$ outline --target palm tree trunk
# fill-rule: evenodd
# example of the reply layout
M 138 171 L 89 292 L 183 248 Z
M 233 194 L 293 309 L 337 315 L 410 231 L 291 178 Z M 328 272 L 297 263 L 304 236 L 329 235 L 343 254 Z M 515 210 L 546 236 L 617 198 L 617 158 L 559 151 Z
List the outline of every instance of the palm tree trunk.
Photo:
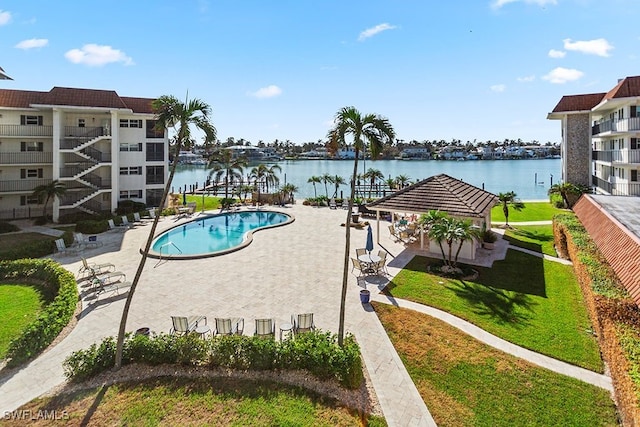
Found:
M 338 340 L 338 344 L 342 347 L 344 338 L 345 319 L 346 297 L 348 283 L 348 279 L 350 255 L 350 242 L 351 216 L 353 208 L 353 202 L 355 195 L 355 185 L 358 163 L 358 151 L 356 147 L 353 173 L 351 177 L 351 185 L 350 198 L 348 203 L 347 218 L 345 224 L 346 230 L 344 259 L 340 309 L 339 317 Z M 353 144 L 357 147 L 357 142 Z
M 144 250 L 127 297 L 123 311 L 118 333 L 116 351 L 115 368 L 119 369 L 122 364 L 123 347 L 127 320 L 132 300 L 147 259 L 155 234 L 161 214 L 157 214 L 152 224 Z M 175 156 L 160 204 L 160 210 L 164 207 L 166 203 L 171 185 L 178 163 L 178 156 Z M 182 146 L 180 138 L 176 145 L 176 152 L 179 153 Z

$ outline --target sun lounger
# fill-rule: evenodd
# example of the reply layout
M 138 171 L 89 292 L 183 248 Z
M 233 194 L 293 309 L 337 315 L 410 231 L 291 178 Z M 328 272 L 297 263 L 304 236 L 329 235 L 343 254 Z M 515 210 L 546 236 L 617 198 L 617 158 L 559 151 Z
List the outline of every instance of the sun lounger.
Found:
M 180 334 L 185 335 L 189 333 L 194 332 L 201 322 L 205 325 L 207 324 L 207 320 L 206 316 L 200 315 L 194 316 L 171 316 L 173 325 L 169 332 L 172 334 Z

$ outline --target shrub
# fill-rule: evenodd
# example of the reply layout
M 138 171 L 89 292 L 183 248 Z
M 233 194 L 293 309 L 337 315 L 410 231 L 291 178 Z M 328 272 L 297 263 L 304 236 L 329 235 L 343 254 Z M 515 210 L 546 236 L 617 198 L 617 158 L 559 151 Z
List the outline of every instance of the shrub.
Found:
M 5 221 L 0 221 L 0 234 L 5 233 L 17 231 L 19 231 L 19 227 L 15 226 L 15 225 Z
M 43 225 L 47 224 L 48 220 L 49 219 L 45 216 L 40 216 L 42 217 L 38 217 L 33 221 L 34 225 Z
M 146 203 L 136 202 L 132 200 L 125 200 L 118 202 L 118 206 L 116 210 L 116 215 L 120 216 L 125 215 L 131 214 L 135 212 L 139 212 L 146 209 Z
M 75 310 L 78 299 L 77 285 L 74 276 L 56 262 L 48 259 L 23 259 L 15 261 L 0 261 L 0 278 L 7 282 L 24 282 L 41 284 L 46 299 L 50 300 L 39 315 L 24 330 L 20 336 L 10 342 L 7 354 L 8 361 L 7 366 L 13 367 L 34 357 L 47 347 L 60 332 L 69 322 Z
M 295 338 L 279 342 L 258 337 L 238 336 L 217 336 L 207 340 L 200 339 L 198 335 L 177 336 L 162 334 L 151 337 L 139 335 L 126 335 L 123 351 L 123 364 L 142 363 L 153 365 L 165 363 L 226 368 L 244 370 L 293 370 L 304 369 L 320 379 L 335 379 L 348 388 L 358 388 L 363 380 L 362 365 L 359 347 L 352 335 L 346 335 L 343 347 L 337 346 L 337 335 L 326 332 L 316 331 L 299 335 Z M 115 339 L 110 337 L 84 350 L 76 351 L 64 361 L 65 375 L 71 380 L 80 381 L 112 368 L 115 362 Z
M 98 220 L 84 220 L 76 222 L 76 231 L 81 233 L 88 234 L 97 234 L 105 232 L 109 230 L 108 221 L 104 219 L 100 219 Z
M 481 236 L 483 242 L 491 243 L 495 243 L 497 241 L 498 237 L 497 233 L 496 233 L 490 229 L 486 229 L 482 231 Z

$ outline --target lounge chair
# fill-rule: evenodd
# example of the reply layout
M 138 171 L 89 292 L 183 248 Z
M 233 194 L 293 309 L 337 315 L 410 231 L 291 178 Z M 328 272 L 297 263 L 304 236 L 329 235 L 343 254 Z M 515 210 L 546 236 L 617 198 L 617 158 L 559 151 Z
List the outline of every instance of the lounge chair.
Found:
M 123 289 L 127 289 L 131 287 L 133 283 L 126 281 L 128 282 L 117 282 L 112 284 L 101 286 L 101 287 L 97 289 L 96 294 L 98 294 L 110 292 L 114 292 L 118 294 L 119 294 L 119 290 Z
M 142 223 L 142 218 L 141 218 L 139 213 L 137 212 L 136 212 L 133 214 L 134 218 L 134 223 Z
M 342 209 L 348 209 L 349 201 L 349 199 L 348 198 L 344 198 L 342 202 L 342 206 L 341 204 Z
M 186 335 L 189 333 L 194 332 L 198 327 L 200 322 L 204 321 L 204 325 L 208 324 L 206 316 L 198 315 L 196 316 L 171 316 L 173 326 L 170 330 L 170 334 Z
M 87 262 L 86 258 L 82 258 L 82 264 L 78 272 L 78 277 L 84 277 L 88 274 L 92 275 L 106 273 L 115 271 L 115 265 L 111 263 L 103 263 L 99 264 Z
M 93 235 L 87 236 L 83 235 L 83 233 L 74 233 L 74 244 L 81 248 L 96 248 L 102 246 L 102 242 L 98 240 L 97 235 Z
M 150 208 L 148 211 L 148 215 L 140 218 L 143 220 L 154 220 L 156 215 L 155 209 L 154 208 Z
M 334 198 L 331 198 L 329 202 L 329 208 L 332 209 L 337 209 L 337 206 L 336 202 Z
M 119 230 L 123 231 L 126 230 L 126 226 L 122 225 L 118 225 L 116 226 L 113 219 L 109 219 L 108 222 L 111 231 L 112 230 Z
M 216 335 L 242 335 L 244 327 L 244 318 L 215 318 L 216 328 Z
M 312 331 L 315 330 L 315 325 L 313 319 L 313 313 L 306 313 L 302 314 L 298 314 L 297 316 L 291 315 L 291 323 L 293 326 L 293 330 L 294 334 Z
M 275 321 L 269 318 L 267 319 L 255 319 L 255 324 L 256 330 L 254 335 L 261 337 L 267 337 L 275 339 Z
M 98 289 L 105 286 L 120 282 L 126 282 L 126 274 L 121 271 L 110 271 L 98 272 L 92 269 L 90 275 L 90 279 L 94 286 Z
M 121 226 L 123 226 L 126 228 L 132 228 L 133 226 L 133 224 L 129 222 L 128 218 L 126 215 L 122 215 L 124 216 L 121 216 L 121 222 L 122 220 Z
M 62 238 L 60 239 L 55 240 L 56 248 L 56 253 L 59 254 L 65 254 L 69 253 L 73 254 L 77 253 L 77 248 L 71 247 L 67 247 L 64 241 Z

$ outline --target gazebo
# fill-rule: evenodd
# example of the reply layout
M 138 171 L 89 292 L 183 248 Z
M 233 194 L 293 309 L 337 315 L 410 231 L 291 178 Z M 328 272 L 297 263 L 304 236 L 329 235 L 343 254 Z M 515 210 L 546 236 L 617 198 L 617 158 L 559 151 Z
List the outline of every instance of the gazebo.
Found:
M 480 228 L 490 227 L 491 221 L 491 208 L 498 203 L 498 198 L 494 194 L 445 174 L 439 174 L 413 184 L 366 205 L 369 210 L 376 211 L 376 224 L 377 240 L 379 244 L 381 212 L 391 212 L 393 221 L 393 216 L 399 213 L 415 217 L 433 210 L 443 212 L 460 219 L 470 219 L 474 225 Z M 477 242 L 466 242 L 460 252 L 461 257 L 475 260 L 475 253 Z M 429 251 L 433 253 L 439 253 L 440 249 L 435 242 L 430 242 Z M 424 235 L 420 234 L 420 241 L 421 249 L 424 249 Z

